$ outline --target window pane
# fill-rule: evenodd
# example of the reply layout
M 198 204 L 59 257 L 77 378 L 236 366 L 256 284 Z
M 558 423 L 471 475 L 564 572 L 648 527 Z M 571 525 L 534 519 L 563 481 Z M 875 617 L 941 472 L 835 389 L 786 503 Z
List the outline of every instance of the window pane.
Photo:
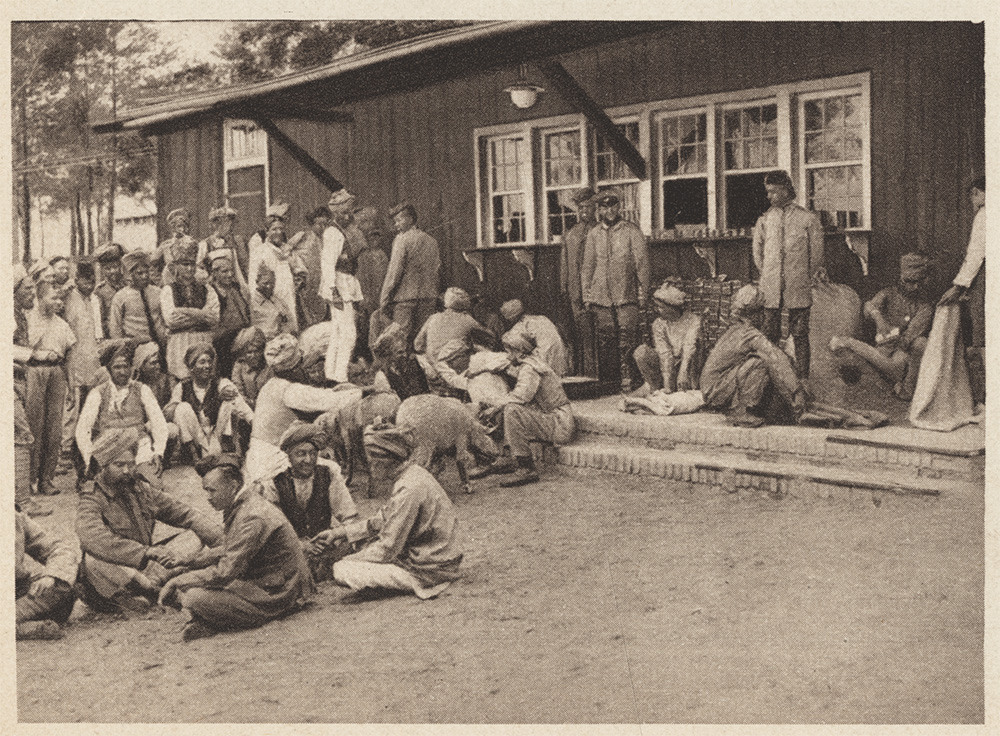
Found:
M 725 159 L 725 168 L 729 170 L 760 168 L 777 165 L 777 108 L 776 104 L 750 106 L 738 111 L 729 111 L 725 113 L 726 137 L 732 141 L 732 145 L 726 144 Z
M 845 160 L 856 160 L 861 158 L 862 154 L 862 140 L 859 132 L 851 129 L 845 129 L 844 156 Z
M 726 228 L 746 228 L 754 226 L 758 218 L 769 206 L 763 182 L 765 173 L 726 175 Z
M 805 159 L 807 163 L 812 163 L 824 161 L 823 155 L 824 151 L 823 142 L 823 133 L 806 134 L 805 149 Z
M 825 139 L 825 160 L 830 161 L 839 161 L 844 160 L 843 129 L 833 129 L 827 131 L 823 134 Z
M 778 157 L 777 156 L 777 140 L 772 138 L 764 138 L 762 141 L 762 166 L 768 166 L 773 167 L 777 166 Z
M 706 178 L 688 178 L 690 179 L 669 180 L 663 182 L 663 225 L 664 229 L 670 229 L 679 224 L 701 225 L 707 228 L 708 218 L 708 186 Z
M 726 169 L 736 169 L 743 168 L 742 147 L 739 142 L 726 142 L 725 149 Z
M 804 103 L 804 116 L 805 130 L 810 131 L 822 130 L 822 116 L 823 118 L 822 99 L 819 100 L 809 100 Z
M 740 113 L 738 110 L 726 111 L 724 118 L 725 120 L 725 137 L 730 139 L 740 137 Z
M 579 131 L 569 131 L 565 132 L 546 134 L 546 185 L 551 186 L 566 186 L 580 183 L 581 173 Z
M 227 191 L 230 196 L 241 194 L 263 194 L 265 189 L 264 182 L 264 166 L 252 166 L 247 168 L 234 169 L 227 172 Z
M 808 196 L 811 208 L 819 214 L 825 225 L 834 225 L 838 227 L 859 227 L 863 225 L 861 214 L 863 203 L 861 188 L 861 166 L 837 166 L 827 168 L 811 170 L 808 175 Z
M 547 191 L 546 200 L 546 215 L 548 219 L 549 235 L 554 238 L 562 236 L 577 223 L 576 209 L 571 198 L 573 190 Z
M 845 125 L 849 127 L 858 127 L 862 124 L 861 109 L 862 100 L 860 95 L 852 95 L 844 98 L 844 115 Z
M 824 119 L 824 128 L 843 127 L 843 97 L 830 97 L 826 99 Z
M 497 244 L 516 242 L 526 242 L 525 221 L 525 214 L 523 210 L 521 195 L 516 194 L 510 195 L 497 195 L 492 198 L 493 206 L 493 242 Z

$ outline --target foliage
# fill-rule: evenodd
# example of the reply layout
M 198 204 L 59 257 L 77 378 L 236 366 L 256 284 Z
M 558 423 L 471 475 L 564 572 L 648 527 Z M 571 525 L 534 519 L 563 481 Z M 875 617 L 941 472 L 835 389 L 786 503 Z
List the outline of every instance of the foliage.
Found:
M 264 21 L 238 23 L 220 42 L 218 52 L 223 61 L 223 75 L 231 82 L 259 81 L 292 71 L 309 68 L 329 63 L 339 57 L 367 49 L 379 47 L 409 38 L 468 24 L 464 21 L 349 20 L 345 21 Z

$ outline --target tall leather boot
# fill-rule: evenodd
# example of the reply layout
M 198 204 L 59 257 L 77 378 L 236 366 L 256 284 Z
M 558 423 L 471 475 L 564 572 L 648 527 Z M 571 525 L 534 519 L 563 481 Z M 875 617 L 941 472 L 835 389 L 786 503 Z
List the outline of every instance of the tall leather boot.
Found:
M 801 379 L 809 378 L 811 356 L 809 339 L 808 335 L 804 336 L 793 336 L 793 340 L 795 351 L 795 369 L 797 376 Z

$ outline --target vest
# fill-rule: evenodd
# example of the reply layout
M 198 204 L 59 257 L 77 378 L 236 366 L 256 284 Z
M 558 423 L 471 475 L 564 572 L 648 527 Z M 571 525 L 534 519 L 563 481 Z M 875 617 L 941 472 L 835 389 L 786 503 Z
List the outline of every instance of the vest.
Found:
M 312 537 L 330 527 L 331 509 L 329 499 L 329 488 L 331 480 L 329 469 L 323 465 L 317 465 L 314 472 L 312 493 L 304 509 L 296 498 L 294 482 L 289 468 L 276 476 L 273 481 L 279 498 L 279 506 L 291 524 L 299 538 Z
M 199 401 L 194 391 L 193 380 L 189 378 L 182 381 L 182 393 L 181 400 L 189 404 L 194 410 L 196 414 L 203 411 L 212 426 L 216 425 L 222 401 L 219 395 L 219 383 L 218 378 L 213 378 L 205 394 L 204 401 Z
M 140 397 L 140 385 L 134 381 L 129 381 L 128 392 L 119 410 L 114 405 L 112 396 L 116 387 L 110 381 L 98 388 L 101 392 L 101 400 L 99 412 L 94 428 L 97 437 L 110 429 L 122 429 L 130 427 L 144 427 L 147 420 L 145 409 Z
M 186 289 L 178 283 L 174 282 L 169 285 L 173 292 L 174 304 L 177 307 L 188 307 L 201 309 L 205 307 L 207 299 L 207 289 L 206 285 L 196 282 L 192 284 Z

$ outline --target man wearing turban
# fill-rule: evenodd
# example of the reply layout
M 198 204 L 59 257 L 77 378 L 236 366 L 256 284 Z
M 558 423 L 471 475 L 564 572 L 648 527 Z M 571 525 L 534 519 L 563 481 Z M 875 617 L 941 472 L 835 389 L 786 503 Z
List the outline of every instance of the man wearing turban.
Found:
M 145 384 L 132 378 L 136 348 L 135 342 L 126 341 L 107 345 L 102 350 L 101 361 L 111 379 L 96 386 L 87 396 L 76 427 L 75 442 L 80 455 L 82 476 L 88 476 L 95 442 L 106 432 L 136 427 L 140 432 L 134 461 L 147 472 L 147 480 L 160 473 L 169 435 L 168 425 L 162 410 L 151 389 Z
M 808 397 L 805 387 L 798 377 L 789 357 L 760 332 L 765 320 L 765 297 L 756 285 L 746 285 L 733 296 L 731 308 L 737 320 L 720 337 L 706 359 L 700 382 L 706 406 L 726 413 L 735 426 L 758 427 L 766 423 L 791 422 L 806 408 Z
M 701 329 L 701 318 L 693 312 L 685 309 L 686 294 L 677 287 L 666 282 L 653 293 L 653 302 L 659 316 L 651 324 L 652 347 L 645 343 L 636 348 L 634 355 L 635 361 L 644 379 L 644 383 L 638 393 L 644 397 L 657 389 L 668 393 L 697 389 L 700 370 L 699 360 Z
M 441 353 L 445 345 L 460 343 L 465 346 L 465 359 L 471 353 L 475 342 L 490 347 L 495 340 L 470 313 L 471 307 L 471 298 L 462 288 L 450 287 L 444 294 L 444 311 L 431 315 L 420 329 L 414 340 L 414 350 L 428 377 L 428 382 L 433 388 L 437 382 L 438 393 L 442 387 L 435 367 L 438 362 L 443 360 Z M 452 355 L 447 362 L 452 362 L 457 356 Z
M 557 327 L 549 318 L 542 315 L 526 315 L 522 302 L 517 299 L 506 301 L 501 307 L 500 313 L 508 332 L 521 332 L 529 336 L 537 347 L 537 355 L 560 377 L 566 375 L 568 369 L 566 348 Z
M 534 338 L 522 331 L 509 331 L 502 339 L 511 364 L 510 370 L 516 377 L 515 387 L 501 399 L 498 408 L 502 409 L 505 441 L 518 465 L 518 472 L 500 482 L 504 486 L 517 486 L 539 481 L 539 477 L 535 468 L 530 447 L 532 441 L 561 445 L 571 441 L 575 432 L 575 420 L 570 403 L 562 386 L 562 382 L 549 365 L 538 357 Z
M 312 419 L 326 412 L 335 412 L 361 398 L 361 389 L 347 383 L 338 384 L 334 389 L 308 385 L 306 373 L 302 365 L 302 353 L 294 336 L 282 333 L 266 344 L 264 356 L 274 375 L 259 392 L 254 411 L 254 418 L 245 465 L 245 475 L 248 483 L 269 479 L 288 468 L 288 456 L 280 448 L 280 441 L 286 430 L 297 420 L 306 417 Z
M 264 334 L 258 327 L 250 326 L 240 331 L 234 339 L 230 348 L 233 361 L 232 381 L 249 406 L 253 408 L 260 390 L 274 374 L 265 361 L 264 351 L 266 342 Z
M 387 504 L 368 520 L 349 523 L 333 530 L 332 538 L 353 543 L 370 540 L 361 550 L 336 562 L 333 567 L 334 581 L 353 590 L 389 590 L 412 593 L 423 600 L 435 597 L 460 577 L 459 567 L 463 558 L 457 538 L 457 516 L 455 507 L 442 487 L 430 472 L 414 462 L 407 462 L 412 448 L 402 435 L 380 444 L 381 451 L 397 460 L 392 494 Z
M 333 543 L 335 536 L 334 530 L 346 523 L 357 520 L 358 514 L 339 466 L 336 462 L 319 457 L 319 452 L 327 446 L 328 438 L 322 429 L 314 424 L 297 422 L 285 432 L 280 441 L 280 449 L 289 457 L 289 467 L 270 480 L 260 482 L 260 493 L 279 508 L 293 526 L 308 560 L 313 577 L 317 582 L 331 578 L 331 566 L 339 557 Z
M 874 368 L 888 381 L 897 397 L 905 401 L 912 399 L 922 358 L 934 316 L 934 307 L 926 292 L 928 260 L 923 254 L 912 252 L 900 256 L 900 282 L 880 291 L 864 305 L 864 315 L 874 323 L 876 335 L 874 347 L 852 337 L 832 337 L 829 346 L 838 360 L 842 377 L 851 384 L 861 378 L 852 359 L 859 358 Z
M 93 443 L 92 454 L 99 470 L 92 491 L 80 494 L 75 528 L 84 555 L 81 567 L 82 598 L 89 606 L 102 611 L 131 610 L 148 610 L 163 584 L 186 567 L 205 564 L 207 556 L 201 544 L 212 547 L 222 542 L 222 527 L 218 522 L 143 480 L 135 471 L 135 453 L 142 434 L 137 426 L 106 431 Z M 154 544 L 153 529 L 156 522 L 192 531 L 197 539 L 183 533 Z
M 182 450 L 189 457 L 195 460 L 208 455 L 223 452 L 239 452 L 243 450 L 238 444 L 234 429 L 234 418 L 248 423 L 252 422 L 254 414 L 231 380 L 218 375 L 216 352 L 211 344 L 197 344 L 191 346 L 185 355 L 185 362 L 190 376 L 175 384 L 168 409 L 172 414 L 172 421 L 177 426 Z
M 203 266 L 203 261 L 206 254 L 205 242 L 197 243 L 189 233 L 191 226 L 191 213 L 185 208 L 178 208 L 169 212 L 166 219 L 166 223 L 171 235 L 158 246 L 151 259 L 151 264 L 154 271 L 161 275 L 159 281 L 155 281 L 165 287 L 169 286 L 175 279 L 175 272 L 171 267 L 178 251 L 178 246 L 191 247 L 195 269 L 194 278 L 203 283 L 207 281 L 208 275 Z
M 175 242 L 172 247 L 173 262 L 169 265 L 174 274 L 173 280 L 161 289 L 161 311 L 169 332 L 166 351 L 167 370 L 177 381 L 189 377 L 184 357 L 190 347 L 196 344 L 211 344 L 214 331 L 220 320 L 220 304 L 216 291 L 208 285 L 197 280 L 195 273 L 196 267 L 197 245 L 192 240 Z

